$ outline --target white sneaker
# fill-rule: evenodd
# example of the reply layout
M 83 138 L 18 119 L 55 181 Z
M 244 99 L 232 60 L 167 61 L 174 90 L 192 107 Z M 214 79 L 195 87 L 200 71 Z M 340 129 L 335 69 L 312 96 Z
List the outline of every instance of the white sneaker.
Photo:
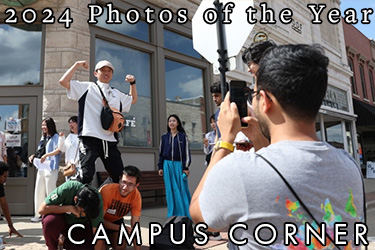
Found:
M 217 234 L 213 234 L 209 236 L 209 240 L 212 241 L 218 241 L 222 240 L 222 236 L 220 234 L 219 232 L 219 234 L 215 235 Z
M 40 217 L 35 216 L 36 217 L 31 218 L 31 222 L 39 222 L 43 219 Z

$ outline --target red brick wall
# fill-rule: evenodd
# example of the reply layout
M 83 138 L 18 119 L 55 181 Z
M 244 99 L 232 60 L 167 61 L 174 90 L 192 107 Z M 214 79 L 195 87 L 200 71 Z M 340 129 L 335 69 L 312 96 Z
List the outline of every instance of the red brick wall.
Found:
M 372 96 L 369 75 L 369 69 L 368 60 L 371 60 L 375 57 L 372 53 L 371 44 L 370 40 L 357 29 L 352 25 L 346 24 L 343 20 L 343 27 L 346 46 L 350 46 L 356 50 L 357 54 L 353 57 L 352 56 L 353 62 L 353 68 L 356 85 L 357 93 L 361 101 L 364 101 L 373 105 L 375 101 Z M 366 86 L 367 98 L 370 102 L 364 100 L 364 95 L 362 89 L 360 73 L 360 69 L 359 67 L 360 61 L 358 55 L 360 54 L 366 57 L 366 61 L 363 65 L 364 73 L 364 78 Z M 373 77 L 375 80 L 374 70 L 372 70 Z M 353 97 L 358 99 L 356 96 Z M 349 58 L 349 54 L 347 52 L 348 56 Z M 375 89 L 375 86 L 372 87 Z

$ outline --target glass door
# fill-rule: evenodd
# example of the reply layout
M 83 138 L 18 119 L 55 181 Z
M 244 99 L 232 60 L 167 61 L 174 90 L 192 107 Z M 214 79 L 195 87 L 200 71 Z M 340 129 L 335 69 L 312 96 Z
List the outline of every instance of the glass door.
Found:
M 28 157 L 35 148 L 36 141 L 37 111 L 37 97 L 24 97 L 20 98 L 14 97 L 2 97 L 0 100 L 0 131 L 5 134 L 5 138 L 7 155 L 7 161 L 9 168 L 9 177 L 6 182 L 5 189 L 6 196 L 10 209 L 12 215 L 23 214 L 32 214 L 33 210 L 34 184 L 35 169 L 28 162 Z

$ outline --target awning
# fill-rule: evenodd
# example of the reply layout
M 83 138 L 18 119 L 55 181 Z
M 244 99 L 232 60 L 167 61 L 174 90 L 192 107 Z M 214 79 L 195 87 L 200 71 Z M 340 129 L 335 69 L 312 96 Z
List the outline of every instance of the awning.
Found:
M 353 99 L 353 101 L 354 113 L 358 115 L 356 123 L 357 126 L 362 126 L 375 125 L 375 106 L 373 106 L 367 103 L 360 101 L 356 99 Z

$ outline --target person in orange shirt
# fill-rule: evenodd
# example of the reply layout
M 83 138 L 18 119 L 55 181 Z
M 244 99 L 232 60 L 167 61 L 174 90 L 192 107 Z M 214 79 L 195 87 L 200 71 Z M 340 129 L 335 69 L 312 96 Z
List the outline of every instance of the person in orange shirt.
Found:
M 112 183 L 102 186 L 99 191 L 101 194 L 103 199 L 104 221 L 104 228 L 113 248 L 116 249 L 126 249 L 126 241 L 124 240 L 122 246 L 117 244 L 121 226 L 124 222 L 123 217 L 130 212 L 131 214 L 131 227 L 126 227 L 129 235 L 132 230 L 140 221 L 142 201 L 141 195 L 137 188 L 139 184 L 139 180 L 141 176 L 140 171 L 136 166 L 128 166 L 124 167 L 123 174 L 120 178 L 119 183 Z M 140 250 L 142 246 L 137 246 L 134 239 L 133 246 L 134 244 L 134 250 Z

